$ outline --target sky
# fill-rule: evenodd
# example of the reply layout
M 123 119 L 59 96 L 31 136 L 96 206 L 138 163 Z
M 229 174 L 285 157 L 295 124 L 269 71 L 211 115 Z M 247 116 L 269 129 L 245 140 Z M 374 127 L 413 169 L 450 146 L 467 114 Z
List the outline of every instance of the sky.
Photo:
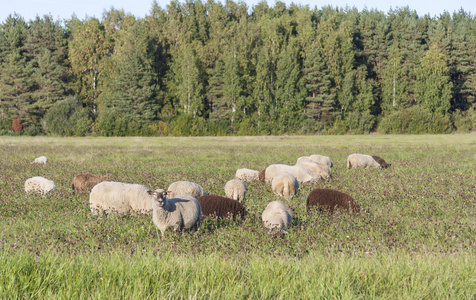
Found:
M 108 11 L 112 6 L 116 9 L 122 9 L 138 18 L 142 18 L 149 14 L 154 0 L 0 0 L 0 23 L 4 22 L 10 14 L 18 13 L 26 21 L 33 20 L 38 16 L 51 15 L 55 21 L 68 20 L 75 14 L 78 19 L 83 20 L 87 17 L 92 17 L 101 18 L 104 11 Z M 288 6 L 292 3 L 305 6 L 308 5 L 312 8 L 316 6 L 319 8 L 329 5 L 342 8 L 349 7 L 354 7 L 361 11 L 366 8 L 369 9 L 375 9 L 387 13 L 392 9 L 408 6 L 411 10 L 415 10 L 420 17 L 428 14 L 432 17 L 437 17 L 441 14 L 446 11 L 450 13 L 457 12 L 462 8 L 473 15 L 476 14 L 476 0 L 435 0 L 431 1 L 425 0 L 395 0 L 391 1 L 387 0 L 356 0 L 352 1 L 340 0 L 329 1 L 311 0 L 280 0 Z M 250 9 L 261 1 L 259 0 L 244 0 Z M 171 0 L 157 0 L 158 5 L 165 9 Z M 268 6 L 274 6 L 276 0 L 267 0 Z M 215 0 L 224 4 L 225 0 Z M 185 0 L 179 0 L 178 3 L 185 3 Z M 206 0 L 201 0 L 204 4 Z M 239 0 L 233 2 L 240 2 Z

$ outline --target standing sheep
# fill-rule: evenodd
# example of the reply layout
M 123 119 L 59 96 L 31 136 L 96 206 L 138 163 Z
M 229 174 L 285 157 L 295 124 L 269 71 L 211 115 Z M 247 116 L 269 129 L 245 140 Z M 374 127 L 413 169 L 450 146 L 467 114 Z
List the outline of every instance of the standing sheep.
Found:
M 246 186 L 241 180 L 237 179 L 232 179 L 227 182 L 224 187 L 226 196 L 229 198 L 236 200 L 240 202 L 244 202 L 243 201 L 247 192 L 247 188 Z
M 244 168 L 240 169 L 239 169 L 236 171 L 235 178 L 240 179 L 240 180 L 249 182 L 251 181 L 255 181 L 259 180 L 259 173 L 258 171 Z
M 83 173 L 85 174 L 80 174 L 74 177 L 72 181 L 72 189 L 80 192 L 85 191 L 90 192 L 93 187 L 99 183 L 105 181 L 111 181 L 110 177 L 106 177 L 98 175 Z
M 293 217 L 293 212 L 287 205 L 280 201 L 274 201 L 269 203 L 265 209 L 262 214 L 262 221 L 265 227 L 269 229 L 269 233 L 275 228 L 285 232 L 284 229 L 287 229 L 290 225 L 292 221 Z
M 202 186 L 199 185 L 199 184 L 188 181 L 178 181 L 169 185 L 168 189 L 167 190 L 167 195 L 169 198 L 173 198 L 177 196 L 178 195 L 184 194 L 188 194 L 196 198 L 199 198 L 200 196 L 207 195 Z
M 391 166 L 391 164 L 387 164 L 385 160 L 378 156 L 372 156 L 372 158 L 380 164 L 382 168 L 387 168 Z
M 150 213 L 152 210 L 152 203 L 148 193 L 149 189 L 142 185 L 136 184 L 130 184 L 118 182 L 104 181 L 94 186 L 91 191 L 89 199 L 92 214 L 113 212 L 124 213 L 136 212 L 141 213 Z
M 26 180 L 24 185 L 26 194 L 27 193 L 39 193 L 43 195 L 43 196 L 53 191 L 56 191 L 56 186 L 54 182 L 43 177 L 39 176 L 35 177 L 33 177 Z
M 33 162 L 30 163 L 34 164 L 32 163 L 39 164 L 47 164 L 48 162 L 48 160 L 46 156 L 41 156 L 36 158 L 35 158 Z
M 168 226 L 169 227 L 173 227 L 175 232 L 184 229 L 189 229 L 193 227 L 198 227 L 201 219 L 201 207 L 196 198 L 188 194 L 177 195 L 177 197 L 168 199 L 167 197 L 167 192 L 162 189 L 154 191 L 148 191 L 149 196 L 151 199 L 153 210 L 153 222 L 161 232 L 163 237 Z
M 353 168 L 380 168 L 382 167 L 373 157 L 369 155 L 359 154 L 355 153 L 357 154 L 352 154 L 348 156 L 347 161 L 347 167 L 348 169 Z
M 352 210 L 352 212 L 356 213 L 360 212 L 360 207 L 350 195 L 335 190 L 327 189 L 316 189 L 311 191 L 307 199 L 306 205 L 308 212 L 312 207 L 317 206 L 320 211 L 329 211 L 330 214 L 333 214 L 335 209 L 342 209 L 347 211 Z
M 198 198 L 198 200 L 201 206 L 203 215 L 206 216 L 216 215 L 218 217 L 225 217 L 229 214 L 233 215 L 233 219 L 239 216 L 243 218 L 247 215 L 247 211 L 243 204 L 235 200 L 228 198 L 216 195 L 205 195 Z
M 315 184 L 320 177 L 319 175 L 314 172 L 305 169 L 299 166 L 292 166 L 281 164 L 275 164 L 268 166 L 265 170 L 261 171 L 259 175 L 262 182 L 271 182 L 273 178 L 277 175 L 282 173 L 287 172 L 293 175 L 297 180 L 301 184 Z
M 291 198 L 299 192 L 299 184 L 295 177 L 289 173 L 285 172 L 280 174 L 279 174 L 272 179 L 271 187 L 274 194 L 278 196 L 283 197 L 289 200 Z

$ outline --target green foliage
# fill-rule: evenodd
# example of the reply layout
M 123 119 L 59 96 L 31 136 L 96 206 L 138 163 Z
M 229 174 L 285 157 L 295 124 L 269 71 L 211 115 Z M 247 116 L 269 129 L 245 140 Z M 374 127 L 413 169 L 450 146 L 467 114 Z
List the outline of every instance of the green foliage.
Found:
M 428 133 L 448 133 L 452 131 L 452 125 L 449 116 L 434 115 L 429 109 L 418 106 L 413 106 L 413 107 L 389 114 L 383 118 L 379 125 L 378 130 L 383 133 L 390 133 L 394 134 L 399 133 L 417 134 Z
M 48 135 L 67 136 L 84 136 L 89 132 L 92 121 L 90 120 L 88 112 L 80 105 L 76 98 L 70 96 L 64 100 L 58 101 L 46 114 L 44 118 L 45 124 L 45 131 Z
M 464 117 L 450 116 L 456 111 L 468 111 L 476 104 L 476 74 L 476 46 L 474 16 L 463 10 L 451 14 L 446 12 L 437 17 L 419 16 L 409 7 L 398 8 L 386 13 L 372 9 L 361 11 L 328 6 L 317 9 L 278 1 L 272 6 L 264 1 L 250 9 L 245 3 L 231 1 L 221 2 L 196 0 L 183 2 L 173 1 L 164 10 L 154 1 L 150 14 L 141 19 L 113 7 L 100 18 L 72 19 L 59 22 L 48 16 L 26 21 L 16 14 L 9 16 L 0 26 L 0 118 L 12 120 L 19 118 L 29 133 L 43 134 L 46 127 L 42 123 L 47 112 L 59 101 L 72 94 L 80 101 L 94 122 L 94 133 L 102 135 L 173 135 L 176 123 L 179 135 L 265 134 L 308 133 L 357 133 L 373 131 L 378 120 L 383 120 L 382 131 L 417 132 L 444 132 L 457 128 L 467 131 L 469 127 L 461 123 Z M 391 125 L 392 114 L 405 121 L 400 114 L 417 105 L 442 118 L 428 126 Z M 83 135 L 88 133 L 86 113 L 79 113 L 73 118 L 80 128 L 62 130 L 58 128 L 54 134 Z M 191 115 L 193 130 L 182 128 L 188 121 L 178 117 L 178 113 Z M 248 122 L 252 122 L 252 129 L 243 128 Z

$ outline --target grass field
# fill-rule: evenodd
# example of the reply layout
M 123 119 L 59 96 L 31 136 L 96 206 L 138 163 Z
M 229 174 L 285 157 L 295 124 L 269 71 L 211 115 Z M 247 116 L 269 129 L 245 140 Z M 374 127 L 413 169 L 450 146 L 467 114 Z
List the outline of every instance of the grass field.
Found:
M 356 299 L 476 299 L 476 134 L 459 135 L 390 135 L 160 138 L 94 138 L 0 137 L 0 298 L 97 299 L 162 299 L 166 298 L 257 299 L 323 298 Z M 79 172 L 107 175 L 117 181 L 142 184 L 151 189 L 165 188 L 174 181 L 187 180 L 201 184 L 207 192 L 224 196 L 224 186 L 240 167 L 260 170 L 272 163 L 294 164 L 299 156 L 322 153 L 334 161 L 333 180 L 302 187 L 298 196 L 286 202 L 294 210 L 294 220 L 286 235 L 279 236 L 269 235 L 261 224 L 261 213 L 269 201 L 276 200 L 269 185 L 257 182 L 249 183 L 245 203 L 250 216 L 240 221 L 205 219 L 198 231 L 175 233 L 171 231 L 162 239 L 148 215 L 111 215 L 99 217 L 91 214 L 87 195 L 72 192 L 71 181 Z M 366 212 L 356 216 L 340 213 L 330 216 L 316 212 L 307 213 L 305 206 L 307 195 L 315 187 L 336 189 L 351 194 Z M 353 152 L 380 156 L 393 166 L 388 169 L 346 170 L 346 157 Z M 24 181 L 33 176 L 42 176 L 55 181 L 58 191 L 46 197 L 24 194 Z M 49 165 L 36 165 L 29 162 L 41 155 L 49 157 Z

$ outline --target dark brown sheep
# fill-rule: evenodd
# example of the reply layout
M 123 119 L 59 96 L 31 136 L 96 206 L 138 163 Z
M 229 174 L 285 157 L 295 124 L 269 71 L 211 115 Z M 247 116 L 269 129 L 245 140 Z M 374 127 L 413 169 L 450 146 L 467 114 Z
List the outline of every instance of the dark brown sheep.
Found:
M 198 198 L 200 204 L 202 209 L 202 215 L 207 216 L 215 215 L 218 217 L 226 217 L 229 213 L 233 215 L 233 219 L 239 216 L 243 218 L 248 214 L 244 206 L 239 202 L 235 200 L 228 198 L 216 195 L 205 195 Z
M 74 177 L 73 181 L 72 182 L 72 189 L 80 192 L 85 191 L 90 192 L 95 185 L 101 182 L 106 181 L 110 181 L 112 180 L 108 177 L 101 176 L 99 175 L 90 174 L 84 173 L 86 174 L 80 174 Z
M 391 166 L 391 164 L 387 164 L 385 160 L 378 156 L 372 156 L 372 158 L 380 164 L 382 168 L 387 168 Z
M 259 176 L 258 176 L 260 181 L 263 182 L 265 182 L 265 176 L 266 168 L 264 169 L 263 170 L 259 172 Z
M 331 214 L 333 214 L 335 209 L 340 209 L 348 211 L 350 208 L 354 214 L 360 212 L 360 207 L 350 195 L 335 190 L 327 189 L 316 189 L 311 191 L 307 199 L 306 206 L 308 211 L 309 210 L 316 205 L 320 211 L 327 211 Z

